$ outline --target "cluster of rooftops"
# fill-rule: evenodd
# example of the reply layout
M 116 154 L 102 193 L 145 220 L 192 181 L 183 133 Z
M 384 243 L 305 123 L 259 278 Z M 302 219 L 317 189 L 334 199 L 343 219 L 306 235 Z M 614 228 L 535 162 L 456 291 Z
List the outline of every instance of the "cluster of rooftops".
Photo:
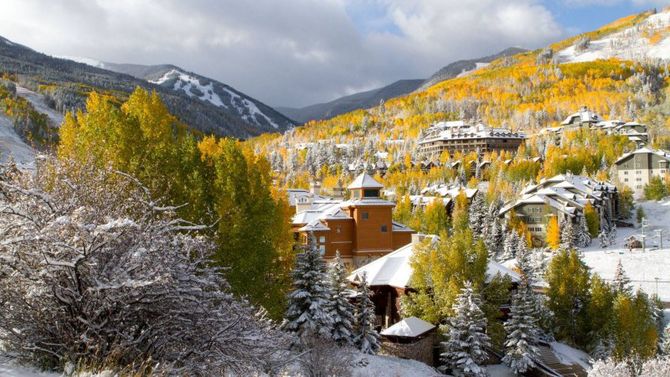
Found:
M 480 122 L 472 124 L 461 121 L 445 121 L 439 122 L 424 130 L 419 144 L 424 144 L 440 140 L 471 139 L 496 138 L 518 139 L 525 140 L 525 135 L 520 132 L 514 132 L 506 128 L 496 128 L 487 126 Z

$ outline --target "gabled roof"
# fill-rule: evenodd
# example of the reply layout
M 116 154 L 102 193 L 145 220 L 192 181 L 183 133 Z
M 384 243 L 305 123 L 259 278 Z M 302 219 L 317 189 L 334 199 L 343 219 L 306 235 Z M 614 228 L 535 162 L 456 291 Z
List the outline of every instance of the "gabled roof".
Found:
M 299 229 L 299 231 L 303 232 L 318 231 L 326 231 L 331 230 L 318 219 L 316 219 Z
M 417 337 L 435 328 L 435 326 L 430 323 L 416 317 L 410 317 L 404 319 L 385 329 L 380 332 L 381 335 L 389 336 L 410 337 Z
M 596 123 L 602 120 L 598 114 L 591 111 L 586 108 L 582 108 L 577 112 L 572 114 L 565 119 L 561 124 L 566 125 L 572 124 L 575 119 L 578 119 L 579 122 L 587 123 Z
M 366 188 L 379 189 L 383 188 L 383 185 L 377 181 L 372 177 L 366 173 L 362 173 L 346 188 L 351 189 L 357 189 Z
M 348 280 L 354 282 L 360 282 L 365 274 L 368 285 L 373 286 L 390 286 L 398 288 L 408 288 L 413 271 L 410 261 L 414 253 L 414 248 L 417 244 L 411 243 L 402 247 L 355 270 L 348 276 Z M 509 275 L 513 282 L 520 282 L 520 276 L 515 272 L 505 267 L 494 261 L 488 261 L 485 281 L 488 282 L 499 272 L 503 275 Z M 428 236 L 433 244 L 439 241 L 439 236 Z
M 669 161 L 670 161 L 670 153 L 666 151 L 662 150 L 654 150 L 647 147 L 643 147 L 631 152 L 627 153 L 623 155 L 617 160 L 616 159 L 615 164 L 622 162 L 631 156 L 637 154 L 654 154 Z

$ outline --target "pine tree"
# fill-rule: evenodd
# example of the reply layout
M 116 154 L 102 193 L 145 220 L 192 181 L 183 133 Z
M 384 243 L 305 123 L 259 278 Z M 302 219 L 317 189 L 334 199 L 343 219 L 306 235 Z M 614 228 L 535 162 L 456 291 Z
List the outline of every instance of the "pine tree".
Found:
M 575 239 L 575 244 L 580 247 L 587 247 L 591 244 L 592 240 L 590 232 L 584 214 L 580 213 L 577 216 L 578 221 L 574 231 L 576 232 Z
M 357 297 L 354 332 L 354 345 L 362 352 L 368 354 L 376 354 L 381 347 L 380 337 L 374 326 L 375 318 L 374 305 L 370 297 L 371 293 L 367 284 L 366 274 L 364 274 L 357 288 Z
M 349 300 L 353 292 L 348 288 L 349 284 L 346 278 L 347 274 L 344 264 L 341 259 L 339 251 L 338 251 L 333 265 L 330 270 L 331 292 L 330 306 L 331 316 L 333 321 L 332 330 L 332 339 L 340 345 L 353 345 L 353 337 L 354 307 Z
M 630 280 L 625 273 L 621 260 L 619 259 L 615 272 L 614 277 L 612 283 L 613 289 L 614 287 L 615 292 L 619 292 L 628 294 L 632 294 L 632 289 L 630 286 Z
M 478 377 L 487 376 L 486 369 L 479 365 L 486 360 L 488 356 L 485 348 L 490 347 L 490 338 L 485 332 L 487 321 L 481 308 L 482 304 L 479 294 L 475 293 L 472 284 L 468 281 L 464 286 L 453 307 L 455 315 L 450 319 L 449 337 L 448 341 L 442 343 L 445 352 L 441 353 L 441 360 L 445 363 L 444 368 L 450 370 L 454 376 L 473 376 Z
M 504 236 L 500 222 L 500 220 L 496 217 L 489 226 L 488 233 L 485 240 L 486 245 L 489 252 L 489 256 L 495 257 L 501 253 L 503 248 L 504 240 Z
M 293 277 L 294 290 L 288 296 L 289 302 L 286 314 L 284 329 L 290 332 L 294 332 L 301 340 L 311 336 L 320 336 L 330 338 L 333 321 L 330 312 L 330 290 L 327 284 L 327 275 L 325 265 L 317 247 L 314 235 L 310 233 L 310 242 L 308 248 L 302 253 L 297 256 Z
M 510 318 L 505 324 L 505 328 L 507 335 L 505 346 L 506 350 L 505 355 L 502 361 L 512 369 L 515 374 L 522 374 L 536 365 L 533 360 L 539 357 L 539 351 L 537 344 L 540 333 L 537 322 L 536 300 L 525 276 L 513 298 L 510 310 Z
M 575 241 L 576 237 L 575 235 L 574 226 L 571 220 L 567 218 L 563 218 L 560 222 L 559 229 L 560 227 L 560 248 L 567 250 L 572 248 L 577 245 L 575 245 Z
M 478 191 L 475 195 L 470 206 L 469 211 L 469 226 L 473 233 L 476 237 L 480 237 L 483 235 L 483 231 L 486 220 L 487 215 L 483 195 Z
M 524 278 L 528 280 L 529 284 L 535 279 L 535 267 L 533 266 L 532 255 L 531 251 L 527 250 L 526 243 L 524 237 L 518 237 L 517 241 L 516 254 L 517 267 L 521 272 Z
M 505 261 L 514 258 L 517 254 L 517 250 L 519 242 L 520 237 L 515 230 L 509 230 L 505 238 L 503 245 L 503 252 L 501 256 L 500 255 L 500 260 Z

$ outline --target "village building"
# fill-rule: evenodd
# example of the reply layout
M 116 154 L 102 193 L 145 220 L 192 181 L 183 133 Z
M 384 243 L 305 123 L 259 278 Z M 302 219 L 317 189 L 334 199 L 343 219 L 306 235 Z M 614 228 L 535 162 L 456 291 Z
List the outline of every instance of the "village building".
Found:
M 565 128 L 574 128 L 585 127 L 590 128 L 594 126 L 603 120 L 598 114 L 590 110 L 585 106 L 578 111 L 570 115 L 562 122 L 561 121 L 561 126 Z
M 350 199 L 324 197 L 315 189 L 319 186 L 313 185 L 314 190 L 306 194 L 301 191 L 289 190 L 289 198 L 294 195 L 296 212 L 292 221 L 292 227 L 296 241 L 307 244 L 312 233 L 316 239 L 317 246 L 326 260 L 333 259 L 338 251 L 345 264 L 352 266 L 360 266 L 410 243 L 413 230 L 393 220 L 392 213 L 395 203 L 381 198 L 382 185 L 367 173 L 361 173 L 347 188 Z
M 493 151 L 510 151 L 515 152 L 525 139 L 525 134 L 518 132 L 514 132 L 505 128 L 495 128 L 489 127 L 481 123 L 473 124 L 469 124 L 463 121 L 447 121 L 437 123 L 423 131 L 418 143 L 418 154 L 425 156 L 438 156 L 446 150 L 451 156 L 456 152 L 460 152 L 466 154 L 472 152 L 476 152 L 480 154 Z
M 427 238 L 436 243 L 440 238 L 436 236 L 427 236 L 420 234 L 414 234 L 411 239 L 411 243 L 399 248 L 393 252 L 382 257 L 353 271 L 347 278 L 355 285 L 362 280 L 364 276 L 373 293 L 372 300 L 375 306 L 375 313 L 377 317 L 377 322 L 383 329 L 387 328 L 400 321 L 400 303 L 402 296 L 412 293 L 411 280 L 413 270 L 410 261 L 418 246 Z M 513 283 L 519 283 L 521 278 L 517 273 L 490 259 L 487 266 L 485 282 L 490 282 L 498 273 L 509 276 Z
M 548 179 L 544 179 L 537 184 L 527 186 L 521 193 L 520 198 L 504 206 L 500 211 L 500 216 L 510 218 L 514 216 L 526 224 L 535 244 L 542 244 L 546 237 L 546 227 L 551 216 L 556 216 L 559 221 L 563 219 L 576 222 L 579 215 L 583 215 L 585 206 L 590 203 L 600 216 L 600 224 L 613 224 L 618 214 L 618 193 L 616 187 L 611 183 L 595 181 L 587 177 L 569 174 L 555 176 Z
M 670 157 L 670 152 L 643 147 L 622 156 L 615 162 L 618 181 L 623 185 L 633 190 L 635 196 L 639 198 L 643 196 L 644 192 L 644 188 L 650 181 L 652 177 L 658 177 L 662 179 L 669 173 Z
M 439 354 L 441 350 L 436 326 L 417 317 L 407 317 L 380 332 L 382 343 L 382 353 L 406 359 L 417 360 L 429 365 L 434 365 L 434 361 L 439 358 Z

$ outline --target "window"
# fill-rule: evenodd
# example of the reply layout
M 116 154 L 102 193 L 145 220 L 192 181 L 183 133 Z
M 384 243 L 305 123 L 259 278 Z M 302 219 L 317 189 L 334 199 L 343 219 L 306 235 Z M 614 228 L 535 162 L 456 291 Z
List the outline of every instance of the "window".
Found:
M 371 197 L 376 198 L 374 197 L 379 197 L 379 190 L 375 189 L 366 189 L 363 191 L 363 195 L 365 198 L 369 198 Z
M 369 219 L 369 213 L 367 212 L 362 212 L 362 215 L 361 216 L 363 220 L 365 220 Z
M 325 254 L 326 248 L 325 250 L 325 245 L 320 245 L 319 247 L 319 251 L 321 255 Z
M 623 173 L 624 175 L 628 175 L 628 171 L 624 171 Z
M 341 233 L 341 226 L 337 226 L 336 231 L 336 233 L 339 233 L 337 234 Z
M 388 231 L 387 226 L 388 225 L 384 224 L 382 225 L 381 226 L 381 232 L 386 233 Z
M 626 178 L 625 177 L 624 182 L 628 182 L 628 178 Z
M 325 243 L 326 241 L 326 240 L 325 236 L 320 236 L 319 238 L 319 242 L 321 243 Z

